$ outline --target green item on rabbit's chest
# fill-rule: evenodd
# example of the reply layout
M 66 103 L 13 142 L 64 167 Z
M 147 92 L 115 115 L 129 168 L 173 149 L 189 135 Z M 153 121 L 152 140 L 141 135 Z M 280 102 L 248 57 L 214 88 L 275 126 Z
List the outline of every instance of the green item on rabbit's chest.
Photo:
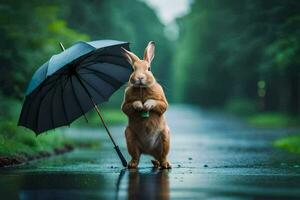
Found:
M 149 111 L 141 111 L 140 114 L 140 116 L 144 118 L 148 118 L 150 114 Z

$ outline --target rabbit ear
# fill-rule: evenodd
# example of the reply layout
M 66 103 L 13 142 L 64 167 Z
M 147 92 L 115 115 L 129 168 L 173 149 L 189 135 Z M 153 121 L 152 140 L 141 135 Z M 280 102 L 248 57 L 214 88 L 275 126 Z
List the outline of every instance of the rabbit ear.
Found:
M 134 62 L 140 59 L 133 53 L 129 51 L 122 47 L 121 47 L 123 51 L 122 53 L 123 55 L 132 66 Z
M 155 42 L 151 41 L 150 41 L 147 46 L 144 52 L 144 60 L 146 60 L 150 65 L 154 57 L 155 47 Z

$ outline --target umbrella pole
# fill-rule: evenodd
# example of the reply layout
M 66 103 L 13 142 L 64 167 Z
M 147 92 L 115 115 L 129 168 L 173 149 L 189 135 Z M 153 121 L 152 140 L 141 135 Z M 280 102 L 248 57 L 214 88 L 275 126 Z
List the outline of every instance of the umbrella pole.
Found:
M 91 97 L 91 100 L 93 103 L 95 109 L 104 127 L 112 142 L 114 146 L 114 148 L 116 151 L 121 161 L 123 166 L 125 167 L 127 166 L 127 162 L 120 150 L 118 144 L 117 146 L 106 124 L 104 120 L 98 107 L 95 103 Z
M 125 167 L 127 166 L 127 162 L 120 150 L 118 144 L 117 146 L 105 122 L 97 105 L 93 99 L 93 98 L 86 87 L 83 83 L 81 79 L 79 74 L 76 71 L 74 74 L 75 76 L 78 80 L 81 85 L 89 97 L 100 119 L 106 131 L 110 138 L 119 157 L 121 161 L 123 166 Z

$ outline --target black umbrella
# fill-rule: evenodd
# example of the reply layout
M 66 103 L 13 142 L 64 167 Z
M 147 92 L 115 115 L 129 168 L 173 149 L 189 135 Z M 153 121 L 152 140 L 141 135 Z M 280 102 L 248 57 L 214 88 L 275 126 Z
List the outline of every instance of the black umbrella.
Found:
M 120 41 L 110 40 L 99 40 L 90 42 L 79 42 L 65 50 L 60 42 L 61 46 L 64 51 L 59 54 L 53 56 L 35 72 L 27 88 L 25 101 L 23 105 L 18 125 L 24 126 L 32 130 L 37 134 L 65 125 L 69 125 L 76 119 L 83 115 L 91 109 L 94 108 L 98 114 L 113 144 L 115 149 L 121 160 L 124 167 L 128 164 L 119 149 L 106 125 L 97 105 L 105 101 L 128 80 L 132 70 L 131 66 L 122 55 L 122 47 L 129 50 L 129 43 Z

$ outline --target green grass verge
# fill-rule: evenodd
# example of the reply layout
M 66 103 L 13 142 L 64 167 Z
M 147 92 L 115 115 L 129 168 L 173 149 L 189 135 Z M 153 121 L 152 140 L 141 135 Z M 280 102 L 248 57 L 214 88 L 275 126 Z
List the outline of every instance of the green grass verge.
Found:
M 251 125 L 256 127 L 273 128 L 292 127 L 299 126 L 300 119 L 296 117 L 289 115 L 281 113 L 278 113 L 268 112 L 266 113 L 261 113 L 253 114 L 246 118 L 247 122 Z
M 227 113 L 228 111 L 228 113 L 240 116 L 248 116 L 251 114 L 256 112 L 256 106 L 254 101 L 244 98 L 238 98 L 236 97 L 231 99 L 227 102 L 226 103 L 224 108 Z
M 18 127 L 14 122 L 6 121 L 0 124 L 0 156 L 10 156 L 17 155 L 21 153 L 25 153 L 31 155 L 41 151 L 53 151 L 54 148 L 63 146 L 63 145 L 68 143 L 68 141 L 61 133 L 57 131 L 37 136 L 32 132 L 24 128 Z M 71 141 L 70 142 L 71 145 Z
M 56 148 L 62 147 L 67 144 L 73 146 L 81 146 L 85 147 L 94 148 L 99 147 L 100 143 L 99 141 L 83 140 L 85 141 L 71 139 L 65 136 L 62 132 L 58 130 L 52 131 L 47 132 L 37 136 L 31 131 L 25 128 L 19 127 L 13 122 L 10 121 L 0 122 L 0 156 L 15 156 L 21 154 L 34 155 L 42 151 L 52 152 Z
M 42 151 L 46 151 L 50 152 L 57 148 L 61 147 L 67 144 L 74 146 L 93 148 L 98 148 L 100 145 L 100 141 L 97 141 L 88 139 L 82 140 L 72 139 L 64 136 L 64 134 L 58 128 L 54 131 L 49 131 L 38 136 L 28 129 L 21 127 L 16 126 L 17 122 L 21 108 L 21 102 L 15 99 L 5 97 L 0 94 L 0 156 L 13 156 L 18 155 L 24 153 L 30 155 L 34 155 Z M 102 112 L 106 122 L 109 125 L 124 123 L 127 121 L 126 116 L 122 114 L 121 110 L 115 109 L 103 108 Z M 78 120 L 79 126 L 99 126 L 99 119 L 96 112 L 94 111 L 87 114 L 90 122 L 89 124 L 85 123 L 85 120 L 83 119 Z
M 100 111 L 105 121 L 109 126 L 114 125 L 124 124 L 127 122 L 127 118 L 125 114 L 120 110 L 122 109 L 112 108 L 102 108 Z M 82 117 L 75 122 L 74 123 L 73 122 L 74 126 L 83 127 L 101 127 L 102 125 L 98 115 L 97 115 L 96 111 L 92 110 L 90 112 L 86 114 L 87 120 L 88 118 L 88 124 L 86 121 L 84 118 L 85 117 Z
M 274 141 L 273 145 L 276 147 L 287 150 L 290 152 L 296 153 L 300 153 L 300 134 L 295 135 L 291 136 L 290 136 L 278 139 L 279 140 Z

